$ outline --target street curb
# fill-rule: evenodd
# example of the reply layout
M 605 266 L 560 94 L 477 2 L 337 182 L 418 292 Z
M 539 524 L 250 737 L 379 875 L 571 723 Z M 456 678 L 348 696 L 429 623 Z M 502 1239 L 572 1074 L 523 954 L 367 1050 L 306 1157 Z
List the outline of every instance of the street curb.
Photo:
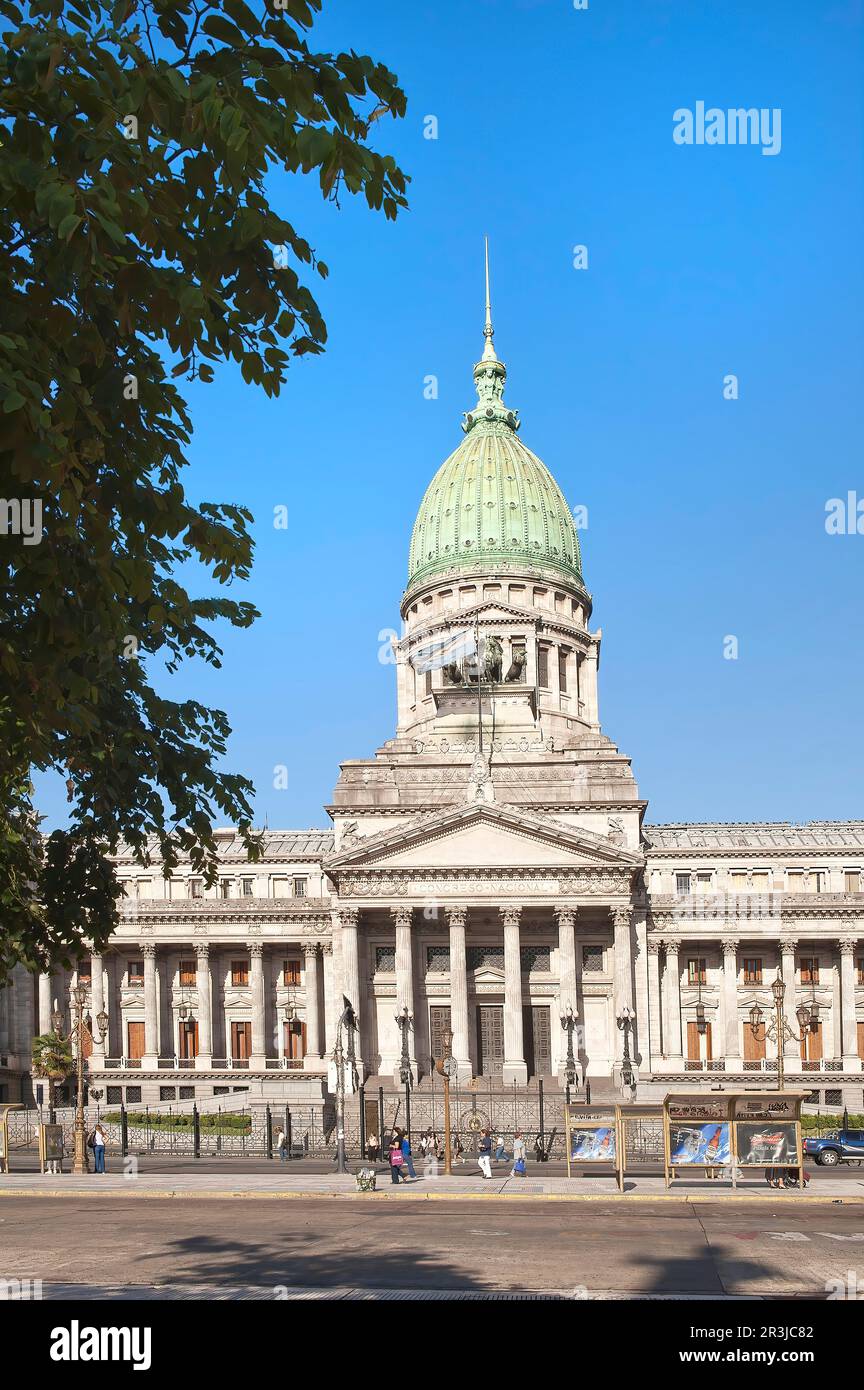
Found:
M 355 1201 L 376 1200 L 467 1202 L 509 1201 L 526 1202 L 607 1202 L 699 1204 L 723 1202 L 724 1198 L 730 1202 L 752 1204 L 776 1203 L 785 1200 L 784 1195 L 755 1193 L 746 1195 L 705 1193 L 661 1193 L 657 1194 L 609 1193 L 437 1193 L 412 1193 L 410 1197 L 395 1197 L 387 1192 L 317 1192 L 313 1191 L 195 1190 L 176 1189 L 159 1191 L 137 1189 L 131 1180 L 125 1189 L 28 1189 L 0 1187 L 0 1198 L 74 1199 L 85 1198 L 126 1200 L 130 1197 L 146 1200 L 277 1200 Z M 794 1193 L 787 1194 L 795 1205 L 864 1204 L 864 1195 L 851 1195 L 840 1198 Z

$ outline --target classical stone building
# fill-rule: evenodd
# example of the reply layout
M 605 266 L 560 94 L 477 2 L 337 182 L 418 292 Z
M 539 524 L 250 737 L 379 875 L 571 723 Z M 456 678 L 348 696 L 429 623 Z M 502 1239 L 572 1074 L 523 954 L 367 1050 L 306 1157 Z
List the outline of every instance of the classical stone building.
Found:
M 117 867 L 126 892 L 120 926 L 107 951 L 80 964 L 93 1018 L 104 1007 L 111 1023 L 89 1058 L 89 1078 L 111 1104 L 201 1099 L 241 1091 L 274 1099 L 323 1097 L 344 995 L 357 1010 L 359 1076 L 399 1078 L 402 1041 L 395 1017 L 408 1011 L 410 1068 L 421 1086 L 449 1031 L 460 1079 L 481 1075 L 521 1087 L 545 1076 L 553 1088 L 566 1069 L 569 1009 L 578 1078 L 590 1077 L 594 1093 L 620 1087 L 626 1045 L 642 1099 L 687 1083 L 771 1085 L 777 1044 L 748 1021 L 754 1003 L 771 1018 L 771 984 L 779 973 L 786 985 L 785 1075 L 824 1103 L 864 1106 L 864 823 L 650 825 L 628 759 L 601 728 L 597 679 L 602 632 L 593 629 L 574 518 L 551 474 L 520 440 L 518 415 L 504 403 L 505 367 L 496 355 L 488 312 L 483 353 L 473 372 L 479 403 L 463 418 L 464 439 L 433 478 L 421 503 L 410 545 L 403 639 L 393 647 L 398 703 L 395 735 L 372 756 L 344 762 L 328 809 L 333 829 L 267 832 L 263 859 L 250 866 L 234 831 L 221 832 L 221 873 L 211 888 L 183 866 L 169 879 L 121 854 Z M 33 979 L 20 969 L 0 1000 L 0 1088 L 29 1095 L 30 1039 L 49 1028 L 55 998 L 68 1011 L 69 972 Z M 801 1033 L 795 1008 L 816 1002 L 820 1025 Z M 436 643 L 451 643 L 446 665 L 420 660 Z

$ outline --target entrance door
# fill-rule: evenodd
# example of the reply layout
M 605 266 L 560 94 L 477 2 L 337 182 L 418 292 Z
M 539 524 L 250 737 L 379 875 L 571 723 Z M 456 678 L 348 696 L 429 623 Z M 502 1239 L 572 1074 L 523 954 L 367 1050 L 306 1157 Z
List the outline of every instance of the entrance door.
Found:
M 198 1021 L 180 1021 L 178 1038 L 179 1048 L 178 1059 L 190 1061 L 195 1059 L 198 1054 Z
M 251 1054 L 251 1022 L 231 1022 L 231 1056 L 233 1061 L 244 1060 L 249 1058 Z
M 552 1071 L 551 1054 L 551 1036 L 550 1007 L 545 1005 L 523 1005 L 523 1029 L 524 1051 L 529 1077 L 551 1075 Z
M 744 1040 L 744 1061 L 760 1061 L 766 1058 L 766 1046 L 765 1023 L 760 1023 L 757 1028 L 755 1034 L 751 1026 L 746 1022 L 743 1032 Z
M 815 1033 L 808 1028 L 802 1033 L 800 1048 L 802 1061 L 819 1061 L 823 1058 L 822 1025 L 821 1020 L 817 1025 Z
M 306 1052 L 306 1023 L 300 1020 L 283 1021 L 283 1038 L 284 1056 L 289 1059 L 302 1060 Z
M 857 1022 L 857 1032 L 858 1054 L 861 1059 L 864 1059 L 864 1022 Z
M 139 1060 L 143 1057 L 145 1040 L 144 1032 L 145 1028 L 144 1022 L 127 1022 L 127 1058 L 133 1060 Z
M 499 1077 L 503 1074 L 504 1048 L 503 1005 L 477 1005 L 478 1058 L 478 1074 L 488 1077 Z
M 712 1060 L 712 1045 L 711 1024 L 706 1022 L 704 1035 L 699 1033 L 698 1024 L 694 1021 L 687 1021 L 687 1030 L 688 1061 L 697 1062 L 708 1060 Z
M 431 1060 L 433 1066 L 446 1055 L 445 1034 L 451 1030 L 451 1010 L 449 1006 L 430 1006 L 430 1044 Z

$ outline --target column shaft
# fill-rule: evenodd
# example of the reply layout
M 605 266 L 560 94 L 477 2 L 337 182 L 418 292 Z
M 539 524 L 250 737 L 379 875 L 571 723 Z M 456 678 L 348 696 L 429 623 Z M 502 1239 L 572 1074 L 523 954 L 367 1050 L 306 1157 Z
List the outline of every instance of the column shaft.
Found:
M 680 967 L 678 944 L 666 942 L 666 963 L 665 976 L 666 1012 L 665 1047 L 669 1061 L 683 1069 L 683 1060 L 681 1034 Z
M 263 943 L 255 942 L 250 945 L 251 968 L 250 973 L 252 1028 L 251 1056 L 250 1061 L 253 1068 L 263 1068 L 267 1052 L 265 1032 L 265 994 L 263 952 Z
M 52 1031 L 53 1027 L 52 1018 L 52 978 L 50 972 L 40 973 L 38 981 L 38 990 L 39 1034 L 43 1035 Z
M 730 1060 L 734 1065 L 732 1069 L 741 1070 L 741 1053 L 740 1030 L 738 1012 L 737 955 L 738 941 L 724 941 L 722 945 L 723 955 L 723 990 L 724 1012 L 724 1052 L 728 1070 Z
M 782 978 L 786 987 L 784 1002 L 784 1020 L 795 1035 L 799 1032 L 796 1011 L 797 1000 L 795 970 L 795 953 L 797 942 L 793 940 L 781 940 L 780 945 Z M 800 1060 L 800 1042 L 787 1037 L 783 1051 L 785 1057 Z
M 467 909 L 454 907 L 447 910 L 450 944 L 450 986 L 452 1045 L 452 1054 L 458 1065 L 459 1080 L 470 1078 L 472 1074 L 469 1049 L 468 998 L 467 981 L 466 932 Z
M 196 979 L 198 999 L 198 1053 L 195 1065 L 200 1068 L 209 1068 L 212 1064 L 213 1039 L 212 1020 L 212 991 L 209 949 L 209 945 L 203 943 L 196 945 Z
M 308 945 L 304 946 L 304 971 L 306 1027 L 306 1053 L 303 1066 L 319 1066 L 321 1058 L 321 1024 L 319 994 L 319 953 L 317 945 Z
M 97 1021 L 98 1016 L 105 1008 L 103 958 L 100 953 L 92 952 L 91 957 L 91 979 L 90 992 L 92 1031 L 94 1038 L 93 1051 L 90 1062 L 91 1067 L 103 1065 L 107 1038 L 101 1034 Z
M 396 1003 L 396 1014 L 400 1016 L 406 1006 L 412 1021 L 408 1036 L 409 1059 L 413 1078 L 417 1077 L 416 1048 L 416 1033 L 413 1025 L 414 1007 L 412 910 L 409 906 L 391 910 L 395 925 Z M 400 1034 L 397 1038 L 397 1058 L 395 1068 L 396 1079 L 400 1079 L 402 1039 Z
M 855 956 L 858 945 L 857 939 L 847 939 L 839 941 L 840 960 L 842 1060 L 845 1069 L 852 1067 L 857 1070 L 859 1065 L 858 1053 L 855 986 Z
M 155 1068 L 159 1054 L 158 1031 L 158 996 L 156 946 L 147 942 L 142 947 L 144 962 L 144 1055 L 142 1062 L 145 1067 Z
M 508 907 L 500 909 L 504 927 L 504 960 L 505 982 L 504 1023 L 504 1060 L 503 1079 L 505 1083 L 527 1084 L 527 1068 L 524 1055 L 520 937 L 521 907 Z

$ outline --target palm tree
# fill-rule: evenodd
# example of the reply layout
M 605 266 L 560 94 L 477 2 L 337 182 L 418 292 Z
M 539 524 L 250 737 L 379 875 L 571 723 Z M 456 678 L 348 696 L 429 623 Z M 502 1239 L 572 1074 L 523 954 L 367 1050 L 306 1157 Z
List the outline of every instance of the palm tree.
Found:
M 35 1037 L 32 1044 L 32 1070 L 34 1075 L 48 1080 L 49 1088 L 49 1112 L 53 1118 L 55 1085 L 66 1080 L 74 1072 L 75 1064 L 70 1041 L 55 1030 Z

